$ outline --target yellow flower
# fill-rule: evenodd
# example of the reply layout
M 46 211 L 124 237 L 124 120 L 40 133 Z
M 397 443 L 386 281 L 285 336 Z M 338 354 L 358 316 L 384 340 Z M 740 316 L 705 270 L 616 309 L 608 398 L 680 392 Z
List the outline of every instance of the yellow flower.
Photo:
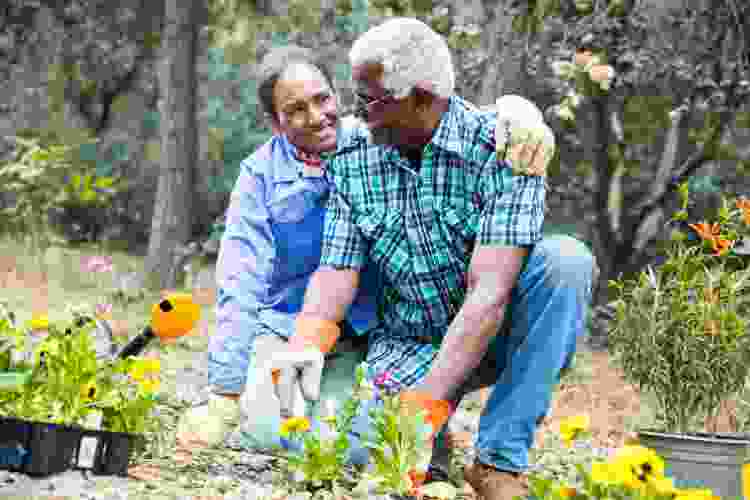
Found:
M 95 383 L 91 382 L 81 386 L 80 390 L 80 394 L 82 398 L 86 401 L 91 401 L 96 397 L 97 393 L 97 388 Z
M 678 492 L 675 487 L 673 478 L 667 477 L 653 477 L 648 479 L 648 483 L 652 488 L 655 491 L 660 495 L 665 494 L 670 495 Z
M 289 437 L 290 433 L 302 433 L 308 431 L 310 428 L 310 422 L 307 418 L 303 417 L 292 417 L 285 420 L 281 425 L 280 432 L 281 436 L 285 437 Z
M 158 374 L 160 370 L 160 360 L 157 358 L 146 358 L 137 360 L 129 371 L 129 375 L 136 381 L 141 381 L 149 375 L 154 374 Z
M 626 445 L 618 450 L 612 463 L 615 470 L 619 472 L 620 478 L 625 485 L 634 488 L 640 488 L 646 485 L 648 481 L 664 477 L 664 462 L 654 450 L 645 447 L 641 445 Z
M 140 382 L 140 386 L 142 390 L 146 393 L 154 393 L 159 389 L 160 385 L 160 381 L 155 378 L 146 378 Z
M 132 378 L 136 381 L 140 381 L 144 380 L 146 374 L 144 369 L 141 364 L 136 364 L 128 372 L 131 378 Z
M 720 497 L 714 495 L 710 489 L 705 489 L 693 488 L 691 489 L 685 489 L 677 491 L 674 500 L 720 500 Z
M 577 490 L 574 488 L 567 486 L 561 486 L 558 490 L 558 494 L 559 494 L 561 498 L 574 498 L 577 494 Z
M 47 315 L 37 315 L 33 316 L 29 323 L 32 330 L 47 330 L 49 327 L 49 320 Z
M 588 430 L 591 421 L 587 415 L 579 415 L 575 416 L 569 417 L 561 421 L 559 430 L 561 438 L 562 438 L 566 446 L 571 446 L 572 442 L 580 433 Z
M 610 463 L 599 461 L 592 462 L 590 477 L 593 482 L 606 485 L 609 484 L 614 484 L 618 483 L 618 478 L 616 472 Z

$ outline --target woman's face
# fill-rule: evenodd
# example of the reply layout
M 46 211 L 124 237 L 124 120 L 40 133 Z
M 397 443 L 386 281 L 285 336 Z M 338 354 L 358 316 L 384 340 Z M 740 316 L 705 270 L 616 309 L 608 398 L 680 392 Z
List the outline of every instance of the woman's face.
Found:
M 274 120 L 274 132 L 286 135 L 290 142 L 307 153 L 318 153 L 332 151 L 336 148 L 337 108 L 336 96 L 328 84 L 324 75 L 316 67 L 298 63 L 287 68 L 282 74 L 275 85 L 273 96 L 276 113 Z

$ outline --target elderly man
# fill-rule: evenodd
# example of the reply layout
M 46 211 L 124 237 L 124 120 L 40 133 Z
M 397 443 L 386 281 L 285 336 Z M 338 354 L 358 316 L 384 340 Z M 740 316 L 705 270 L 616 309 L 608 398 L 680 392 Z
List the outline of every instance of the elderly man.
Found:
M 454 70 L 445 40 L 418 20 L 397 18 L 371 29 L 355 42 L 350 57 L 360 117 L 364 123 L 339 144 L 327 170 L 336 188 L 328 203 L 320 266 L 311 279 L 288 348 L 293 362 L 282 363 L 282 379 L 314 386 L 320 370 L 306 370 L 305 352 L 311 360 L 332 349 L 340 335 L 339 326 L 356 295 L 365 264 L 373 264 L 386 286 L 382 325 L 371 332 L 367 360 L 374 373 L 389 372 L 402 387 L 401 400 L 418 404 L 429 412 L 441 407 L 455 408 L 463 395 L 479 386 L 495 384 L 481 417 L 474 464 L 465 469 L 466 480 L 484 500 L 508 500 L 527 492 L 523 476 L 536 427 L 547 412 L 554 386 L 574 354 L 577 335 L 583 331 L 585 310 L 590 297 L 593 258 L 583 244 L 571 238 L 542 236 L 546 188 L 544 170 L 551 153 L 534 144 L 504 144 L 499 154 L 495 137 L 504 138 L 496 113 L 484 113 L 454 94 Z M 288 408 L 289 399 L 282 394 L 282 408 Z

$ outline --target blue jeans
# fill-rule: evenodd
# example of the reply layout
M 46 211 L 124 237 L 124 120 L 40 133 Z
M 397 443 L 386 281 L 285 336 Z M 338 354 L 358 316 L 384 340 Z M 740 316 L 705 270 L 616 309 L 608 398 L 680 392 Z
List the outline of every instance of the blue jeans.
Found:
M 584 333 L 587 308 L 591 298 L 593 256 L 584 244 L 568 236 L 547 236 L 532 248 L 515 288 L 500 331 L 491 344 L 479 368 L 469 378 L 461 389 L 456 403 L 466 394 L 484 386 L 495 385 L 480 418 L 479 432 L 475 442 L 477 460 L 500 470 L 522 472 L 528 468 L 528 456 L 538 424 L 548 411 L 552 395 L 562 370 L 570 365 L 576 349 L 577 338 Z M 351 460 L 355 463 L 366 463 L 368 454 L 355 433 L 352 437 Z M 369 404 L 362 408 L 353 426 L 354 433 L 367 432 Z M 435 454 L 445 453 L 441 438 L 436 441 Z

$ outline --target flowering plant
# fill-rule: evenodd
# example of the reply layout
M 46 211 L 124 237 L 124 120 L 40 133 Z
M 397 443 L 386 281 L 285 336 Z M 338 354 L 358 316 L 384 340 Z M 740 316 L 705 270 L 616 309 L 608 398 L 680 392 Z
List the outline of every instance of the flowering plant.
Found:
M 359 409 L 360 400 L 356 395 L 360 393 L 365 382 L 365 370 L 360 366 L 356 369 L 355 380 L 354 396 L 348 399 L 339 415 L 325 415 L 322 420 L 331 430 L 332 437 L 323 437 L 310 431 L 311 423 L 306 417 L 293 417 L 285 420 L 282 424 L 280 431 L 282 437 L 291 439 L 293 443 L 303 442 L 302 452 L 292 452 L 287 454 L 288 466 L 290 471 L 296 473 L 305 483 L 313 488 L 337 489 L 344 478 L 344 472 L 350 444 L 349 438 L 352 422 Z
M 733 262 L 734 267 L 747 267 L 750 251 L 750 199 L 742 197 L 731 200 L 726 197 L 722 197 L 722 205 L 719 209 L 715 221 L 687 224 L 689 200 L 689 183 L 683 183 L 679 189 L 682 207 L 673 217 L 672 222 L 677 225 L 686 225 L 691 230 L 686 234 L 678 229 L 673 235 L 673 239 L 689 246 L 700 246 L 714 256 L 727 258 Z
M 22 371 L 29 370 L 32 375 L 22 387 L 0 392 L 0 414 L 33 421 L 101 428 L 105 430 L 136 433 L 142 432 L 156 402 L 154 395 L 158 387 L 159 360 L 131 358 L 116 360 L 98 359 L 91 332 L 96 326 L 93 321 L 78 317 L 69 321 L 51 322 L 44 318 L 45 336 L 31 348 L 30 356 L 9 361 L 9 368 Z M 31 335 L 9 325 L 6 320 L 0 329 L 0 336 L 11 339 L 14 349 L 24 350 Z M 35 318 L 29 328 L 40 328 L 42 319 Z
M 665 465 L 663 459 L 653 450 L 631 442 L 620 448 L 607 460 L 596 460 L 588 467 L 577 464 L 578 479 L 574 484 L 545 477 L 541 474 L 531 474 L 529 480 L 530 496 L 541 500 L 550 499 L 558 500 L 565 499 L 600 499 L 627 498 L 643 500 L 718 500 L 711 490 L 693 488 L 683 489 L 675 487 L 673 479 L 665 475 Z
M 748 316 L 750 309 L 745 298 L 750 290 L 750 267 L 742 263 L 745 256 L 730 254 L 741 234 L 747 234 L 746 222 L 747 208 L 743 203 L 737 203 L 738 210 L 732 210 L 725 204 L 716 227 L 712 224 L 694 225 L 701 239 L 691 239 L 679 231 L 668 246 L 666 261 L 654 270 L 650 265 L 634 279 L 614 281 L 609 284 L 618 295 L 615 301 L 616 313 L 609 336 L 611 350 L 623 368 L 625 377 L 644 391 L 652 393 L 656 400 L 657 418 L 667 431 L 687 432 L 699 417 L 715 416 L 723 400 L 735 394 L 744 387 L 750 368 L 750 336 L 748 332 Z M 678 211 L 677 220 L 682 221 L 685 217 Z M 686 198 L 686 186 L 681 190 Z M 685 197 L 683 209 L 688 205 Z
M 330 427 L 334 437 L 323 438 L 310 430 L 312 425 L 308 419 L 300 417 L 288 418 L 282 425 L 281 436 L 304 442 L 303 451 L 288 454 L 290 470 L 301 475 L 304 483 L 315 488 L 325 488 L 335 493 L 344 485 L 353 486 L 350 494 L 356 497 L 368 498 L 373 494 L 392 494 L 451 499 L 456 496 L 456 489 L 450 483 L 434 482 L 424 486 L 418 486 L 424 479 L 416 471 L 424 469 L 431 459 L 431 449 L 427 443 L 429 425 L 423 413 L 404 413 L 399 396 L 399 387 L 387 373 L 367 377 L 369 370 L 367 363 L 361 363 L 356 369 L 354 391 L 338 415 L 329 415 L 322 418 L 322 422 Z M 370 463 L 358 481 L 343 475 L 350 445 L 349 438 L 353 420 L 360 410 L 361 405 L 367 401 L 374 403 L 369 412 L 372 431 L 362 438 L 363 446 L 370 451 Z

